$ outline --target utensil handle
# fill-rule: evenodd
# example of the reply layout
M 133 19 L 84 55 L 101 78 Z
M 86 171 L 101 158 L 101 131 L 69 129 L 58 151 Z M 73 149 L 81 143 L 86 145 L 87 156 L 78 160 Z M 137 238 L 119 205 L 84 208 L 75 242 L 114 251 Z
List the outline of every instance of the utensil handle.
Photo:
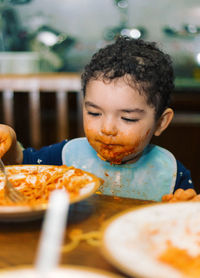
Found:
M 43 224 L 40 240 L 38 252 L 36 259 L 35 266 L 38 273 L 44 274 L 49 272 L 53 269 L 56 268 L 59 262 L 60 254 L 60 248 L 62 244 L 63 239 L 67 221 L 69 206 L 69 199 L 68 195 L 65 191 L 61 190 L 55 190 L 51 193 L 50 200 L 48 206 L 47 212 L 46 212 Z

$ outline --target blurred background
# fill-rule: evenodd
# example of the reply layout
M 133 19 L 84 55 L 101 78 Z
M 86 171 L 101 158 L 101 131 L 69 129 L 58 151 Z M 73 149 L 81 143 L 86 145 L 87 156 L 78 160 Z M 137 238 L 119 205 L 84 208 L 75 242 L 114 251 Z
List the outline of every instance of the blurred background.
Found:
M 80 73 L 93 54 L 100 48 L 112 42 L 118 34 L 157 42 L 160 48 L 171 55 L 176 76 L 174 92 L 171 105 L 175 112 L 174 120 L 166 132 L 159 137 L 153 139 L 153 143 L 158 144 L 172 151 L 176 157 L 191 170 L 196 189 L 200 192 L 200 165 L 199 161 L 200 153 L 199 143 L 200 139 L 200 0 L 161 0 L 67 0 L 0 0 L 0 122 L 13 126 L 17 132 L 19 140 L 25 147 L 32 146 L 36 148 L 68 138 L 83 136 L 81 109 L 81 102 Z
M 1 34 L 0 39 L 0 61 L 2 61 L 0 72 L 11 72 L 15 70 L 13 61 L 19 57 L 25 62 L 17 67 L 17 72 L 22 71 L 39 72 L 56 71 L 68 71 L 73 72 L 81 71 L 85 64 L 96 50 L 114 39 L 115 35 L 120 33 L 136 38 L 141 37 L 148 40 L 156 41 L 160 47 L 172 55 L 177 76 L 190 77 L 198 75 L 200 59 L 200 4 L 198 0 L 175 0 L 177 1 L 165 0 L 159 1 L 153 0 L 50 0 L 0 0 L 0 10 L 1 12 L 0 23 Z M 9 61 L 13 63 L 13 68 L 9 67 Z

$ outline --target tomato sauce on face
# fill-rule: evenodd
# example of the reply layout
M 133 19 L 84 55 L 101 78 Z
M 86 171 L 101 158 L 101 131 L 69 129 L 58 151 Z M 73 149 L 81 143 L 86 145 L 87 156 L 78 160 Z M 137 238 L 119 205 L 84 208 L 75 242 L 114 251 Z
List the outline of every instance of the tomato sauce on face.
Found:
M 92 131 L 90 130 L 89 142 L 93 148 L 97 151 L 99 157 L 103 160 L 109 161 L 112 164 L 121 164 L 124 157 L 125 157 L 131 154 L 136 154 L 141 151 L 143 150 L 143 145 L 150 131 L 149 129 L 143 137 L 139 136 L 134 136 L 136 137 L 131 140 L 131 138 L 127 138 L 126 134 L 121 134 L 119 139 L 111 139 L 105 138 L 101 136 L 91 136 Z
M 100 147 L 99 152 L 102 157 L 114 164 L 121 164 L 123 158 L 135 152 L 137 149 L 140 143 L 140 140 L 138 140 L 135 144 L 134 146 L 124 145 L 111 145 L 101 144 Z

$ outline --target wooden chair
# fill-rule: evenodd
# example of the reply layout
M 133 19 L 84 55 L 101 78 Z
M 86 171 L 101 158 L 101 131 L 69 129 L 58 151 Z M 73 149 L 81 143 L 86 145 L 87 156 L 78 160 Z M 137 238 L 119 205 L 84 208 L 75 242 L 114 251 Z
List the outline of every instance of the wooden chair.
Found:
M 70 108 L 68 104 L 68 92 L 76 94 L 76 101 L 77 105 L 76 110 L 78 122 L 76 127 L 78 136 L 82 135 L 82 96 L 81 92 L 80 76 L 79 74 L 57 73 L 48 73 L 46 74 L 22 75 L 0 75 L 1 106 L 1 110 L 2 118 L 1 123 L 7 124 L 11 126 L 15 129 L 15 118 L 14 114 L 15 100 L 15 94 L 18 93 L 27 94 L 28 98 L 28 114 L 24 116 L 20 120 L 23 122 L 28 116 L 30 143 L 31 146 L 37 148 L 41 147 L 42 143 L 42 133 L 43 131 L 41 125 L 42 116 L 41 99 L 41 93 L 50 92 L 55 93 L 55 102 L 56 110 L 55 108 L 56 132 L 56 141 L 60 141 L 68 137 L 69 137 L 69 128 L 70 124 L 69 120 Z M 23 103 L 21 103 L 21 109 L 23 109 Z

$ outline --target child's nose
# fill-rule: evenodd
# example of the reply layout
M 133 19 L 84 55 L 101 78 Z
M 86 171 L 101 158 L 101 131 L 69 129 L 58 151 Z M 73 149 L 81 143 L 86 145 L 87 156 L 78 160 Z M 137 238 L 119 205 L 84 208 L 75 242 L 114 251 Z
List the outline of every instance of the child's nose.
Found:
M 117 133 L 117 127 L 114 121 L 112 120 L 114 119 L 105 119 L 102 124 L 101 129 L 101 133 L 108 136 L 115 136 Z

